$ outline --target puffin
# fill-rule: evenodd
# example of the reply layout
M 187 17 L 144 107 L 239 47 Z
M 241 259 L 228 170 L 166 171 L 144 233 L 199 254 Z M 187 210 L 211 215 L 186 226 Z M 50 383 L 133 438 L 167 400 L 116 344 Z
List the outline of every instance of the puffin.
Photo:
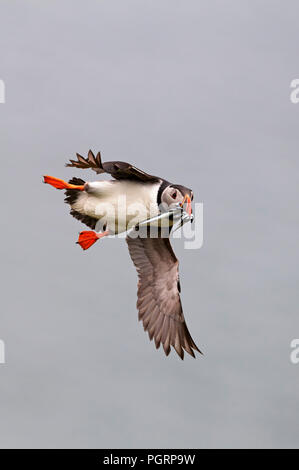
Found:
M 184 360 L 184 351 L 195 359 L 195 352 L 202 353 L 192 338 L 186 324 L 180 297 L 181 290 L 177 259 L 172 248 L 169 237 L 174 224 L 170 210 L 179 207 L 186 207 L 186 213 L 192 217 L 192 209 L 193 191 L 183 185 L 171 183 L 163 178 L 151 175 L 126 162 L 120 161 L 103 162 L 99 151 L 96 156 L 90 149 L 86 158 L 77 153 L 77 160 L 70 160 L 65 166 L 80 169 L 90 169 L 99 174 L 107 173 L 114 179 L 87 182 L 80 178 L 74 177 L 67 181 L 44 174 L 44 182 L 60 190 L 65 190 L 65 202 L 70 205 L 70 214 L 89 228 L 80 232 L 77 243 L 86 251 L 97 241 L 109 235 L 125 234 L 130 256 L 138 273 L 138 283 L 137 300 L 138 318 L 143 324 L 144 329 L 158 350 L 161 344 L 167 357 L 173 348 L 181 359 Z M 156 220 L 156 222 L 140 227 L 145 220 Z M 165 223 L 160 216 L 170 214 Z

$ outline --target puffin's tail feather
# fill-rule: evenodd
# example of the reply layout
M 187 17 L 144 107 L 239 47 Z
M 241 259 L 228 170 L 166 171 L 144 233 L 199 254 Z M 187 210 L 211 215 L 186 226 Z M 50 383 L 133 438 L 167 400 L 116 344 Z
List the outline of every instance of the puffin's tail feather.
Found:
M 65 192 L 65 202 L 71 205 L 75 203 L 81 193 L 81 191 L 80 190 L 72 189 L 67 189 Z M 85 182 L 83 179 L 75 177 L 74 177 L 68 181 L 69 184 L 77 186 L 84 186 Z

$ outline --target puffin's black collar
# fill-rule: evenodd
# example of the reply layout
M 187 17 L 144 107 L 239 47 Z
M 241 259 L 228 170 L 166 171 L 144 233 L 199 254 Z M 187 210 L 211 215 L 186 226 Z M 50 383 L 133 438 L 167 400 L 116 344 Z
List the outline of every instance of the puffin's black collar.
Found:
M 162 180 L 162 181 L 157 194 L 157 203 L 159 207 L 162 201 L 162 194 L 166 187 L 170 186 L 172 184 L 165 180 Z

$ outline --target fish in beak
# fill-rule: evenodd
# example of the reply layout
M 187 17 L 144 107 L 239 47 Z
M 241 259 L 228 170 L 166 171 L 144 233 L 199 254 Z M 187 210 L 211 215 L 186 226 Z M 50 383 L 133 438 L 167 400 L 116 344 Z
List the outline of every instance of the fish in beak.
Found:
M 186 202 L 187 203 L 186 207 L 186 211 L 190 217 L 192 213 L 192 207 L 191 200 L 190 196 L 186 194 L 183 201 L 180 205 L 182 208 Z

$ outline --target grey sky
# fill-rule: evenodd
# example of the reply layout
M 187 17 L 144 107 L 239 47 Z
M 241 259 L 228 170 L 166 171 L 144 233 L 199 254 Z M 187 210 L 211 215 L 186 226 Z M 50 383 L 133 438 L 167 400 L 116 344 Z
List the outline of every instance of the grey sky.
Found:
M 290 103 L 290 82 L 299 77 L 298 56 L 298 2 L 277 0 L 162 0 L 0 1 L 0 77 L 6 84 L 6 104 L 0 104 L 1 195 L 1 297 L 0 338 L 6 343 L 6 365 L 0 365 L 0 447 L 179 447 L 298 447 L 299 367 L 290 363 L 290 340 L 299 337 L 298 295 L 298 189 L 299 177 L 298 136 L 299 106 Z M 191 334 L 205 353 L 204 358 L 180 360 L 173 354 L 167 358 L 151 344 L 137 320 L 136 301 L 137 276 L 123 240 L 104 240 L 84 254 L 75 243 L 81 224 L 70 217 L 61 193 L 41 183 L 42 173 L 64 178 L 74 175 L 92 179 L 95 175 L 65 168 L 63 164 L 77 152 L 86 155 L 89 148 L 101 151 L 104 160 L 120 159 L 193 189 L 196 200 L 204 202 L 204 247 L 200 250 L 185 250 L 179 239 L 173 245 L 180 262 L 183 307 Z

